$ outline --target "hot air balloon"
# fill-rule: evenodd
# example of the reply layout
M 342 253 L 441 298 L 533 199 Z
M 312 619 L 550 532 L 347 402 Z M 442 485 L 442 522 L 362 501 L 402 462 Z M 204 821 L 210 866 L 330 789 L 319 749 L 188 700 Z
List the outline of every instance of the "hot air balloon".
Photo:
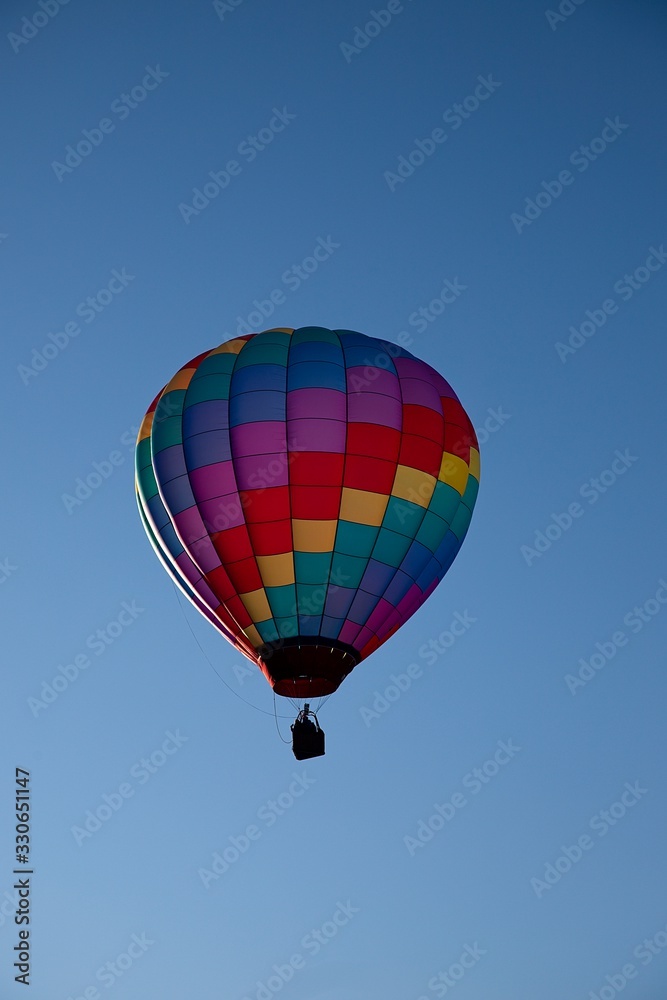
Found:
M 478 491 L 479 451 L 474 428 L 453 389 L 437 371 L 396 344 L 352 331 L 305 327 L 297 329 L 278 328 L 233 339 L 194 358 L 176 373 L 150 405 L 142 423 L 136 447 L 136 488 L 143 525 L 156 552 L 179 588 L 224 637 L 260 668 L 276 694 L 301 700 L 331 694 L 359 663 L 376 651 L 426 601 L 450 567 L 466 535 Z M 308 702 L 297 720 L 311 726 Z

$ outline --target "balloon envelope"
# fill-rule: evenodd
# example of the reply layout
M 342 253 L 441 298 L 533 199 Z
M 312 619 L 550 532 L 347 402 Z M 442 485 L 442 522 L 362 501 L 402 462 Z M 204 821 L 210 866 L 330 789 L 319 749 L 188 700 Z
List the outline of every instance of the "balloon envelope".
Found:
M 434 369 L 395 344 L 350 331 L 307 327 L 294 330 L 280 328 L 234 339 L 200 355 L 181 368 L 152 403 L 141 425 L 136 448 L 136 485 L 143 525 L 162 563 L 191 601 L 232 644 L 259 666 L 278 695 L 307 698 L 331 693 L 359 662 L 376 650 L 423 604 L 451 566 L 468 529 L 479 483 L 479 448 L 473 426 L 452 388 Z

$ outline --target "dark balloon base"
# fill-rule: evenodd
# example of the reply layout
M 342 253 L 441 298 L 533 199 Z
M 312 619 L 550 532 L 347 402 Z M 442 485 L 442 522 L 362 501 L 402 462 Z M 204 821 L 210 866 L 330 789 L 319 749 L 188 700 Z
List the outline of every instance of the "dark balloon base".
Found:
M 277 695 L 293 698 L 313 698 L 325 696 L 334 692 L 359 661 L 359 654 L 354 648 L 342 643 L 317 637 L 297 637 L 272 646 L 267 644 L 260 651 L 260 667 Z

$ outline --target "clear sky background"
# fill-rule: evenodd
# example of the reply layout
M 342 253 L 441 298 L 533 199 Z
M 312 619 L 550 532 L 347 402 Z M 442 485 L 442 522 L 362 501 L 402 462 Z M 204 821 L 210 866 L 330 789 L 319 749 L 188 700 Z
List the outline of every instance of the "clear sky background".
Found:
M 0 18 L 3 158 L 0 203 L 3 507 L 0 547 L 3 642 L 0 804 L 0 995 L 26 995 L 14 978 L 14 767 L 30 769 L 33 807 L 32 993 L 34 1000 L 244 1000 L 417 1000 L 453 994 L 460 1000 L 662 999 L 667 992 L 664 727 L 667 552 L 665 545 L 665 338 L 667 213 L 664 193 L 667 12 L 662 3 L 589 0 L 548 17 L 543 0 L 402 3 L 331 2 L 104 3 L 5 1 Z M 444 583 L 402 630 L 351 675 L 319 715 L 327 736 L 327 756 L 299 765 L 276 733 L 270 687 L 175 591 L 143 535 L 133 489 L 133 436 L 149 401 L 183 362 L 233 336 L 244 320 L 252 327 L 322 325 L 402 341 L 451 381 L 481 435 L 482 486 L 468 538 Z M 283 127 L 252 157 L 246 144 L 272 122 Z M 297 270 L 321 240 L 331 249 L 315 270 Z M 286 738 L 294 711 L 279 698 L 279 727 Z M 273 293 L 279 304 L 267 318 L 248 316 Z M 447 305 L 439 298 L 447 279 L 460 291 Z M 186 209 L 207 182 L 211 202 Z M 224 189 L 210 179 L 238 162 Z

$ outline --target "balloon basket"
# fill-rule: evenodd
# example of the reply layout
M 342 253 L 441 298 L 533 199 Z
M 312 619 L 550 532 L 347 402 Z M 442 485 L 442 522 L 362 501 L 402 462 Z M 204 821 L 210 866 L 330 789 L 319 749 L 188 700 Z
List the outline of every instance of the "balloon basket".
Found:
M 325 733 L 320 727 L 315 713 L 311 711 L 307 702 L 291 727 L 293 737 L 292 748 L 296 760 L 303 760 L 325 755 Z M 311 716 L 315 721 L 311 721 Z

